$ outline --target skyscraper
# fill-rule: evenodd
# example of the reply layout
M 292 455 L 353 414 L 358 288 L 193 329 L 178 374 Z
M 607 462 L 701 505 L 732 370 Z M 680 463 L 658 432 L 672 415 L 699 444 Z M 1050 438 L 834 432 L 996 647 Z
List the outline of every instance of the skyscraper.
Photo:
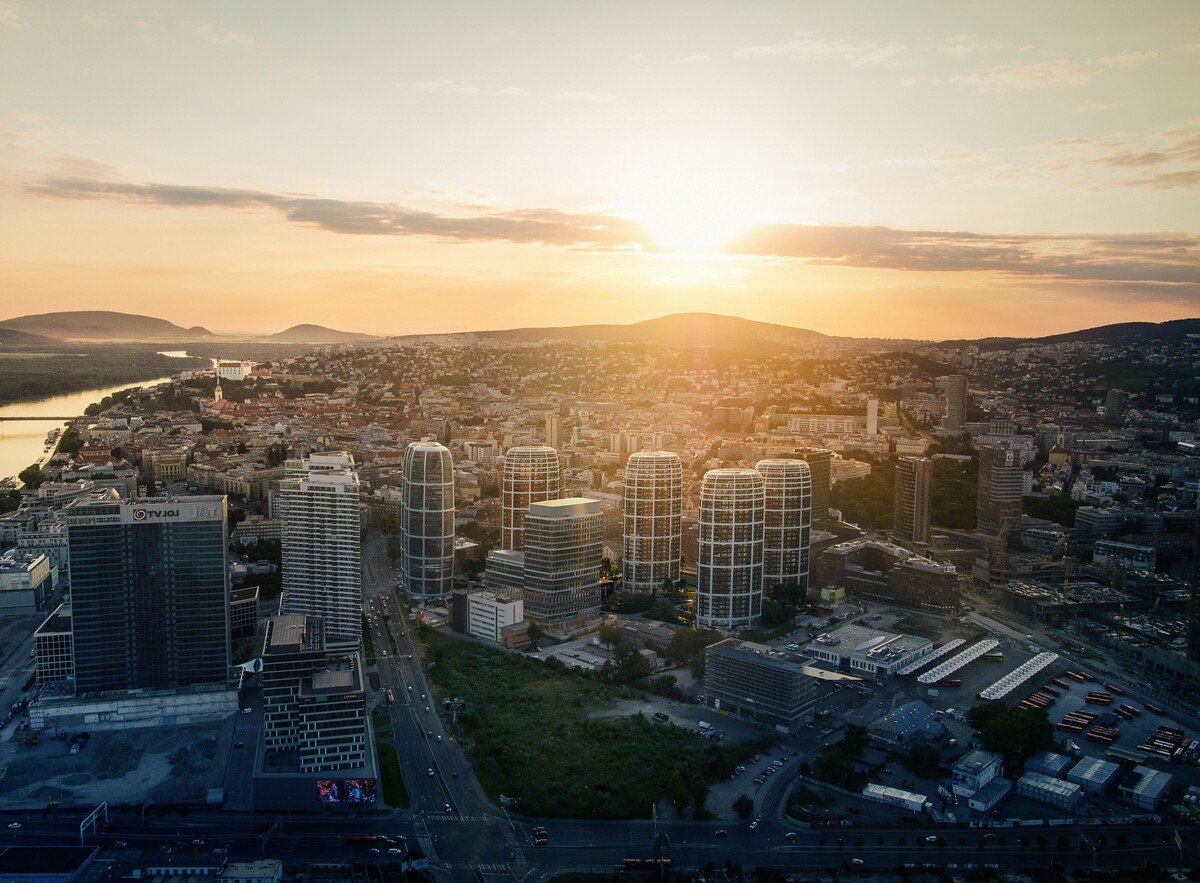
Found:
M 812 485 L 812 520 L 817 521 L 827 519 L 832 482 L 831 451 L 819 448 L 801 448 L 792 452 L 790 456 L 804 460 L 809 465 Z
M 280 613 L 313 616 L 323 620 L 325 641 L 328 646 L 357 647 L 361 640 L 361 540 L 359 507 L 360 485 L 353 458 L 346 452 L 313 453 L 305 459 L 288 461 L 278 495 L 279 508 L 284 524 L 282 544 L 282 568 L 283 590 Z
M 893 532 L 897 540 L 913 544 L 929 542 L 931 493 L 932 489 L 933 460 L 920 457 L 902 457 L 897 460 L 895 475 L 895 496 Z
M 812 504 L 811 470 L 806 462 L 796 459 L 768 459 L 757 462 L 755 468 L 764 478 L 764 535 L 763 580 L 764 590 L 775 587 L 793 585 L 799 588 L 802 598 L 808 590 Z
M 1107 390 L 1105 400 L 1105 422 L 1110 425 L 1121 425 L 1123 418 L 1128 396 L 1124 390 L 1114 388 Z
M 83 496 L 66 507 L 69 552 L 72 557 L 72 620 L 75 682 L 78 693 L 118 690 L 179 688 L 199 684 L 225 684 L 230 670 L 227 545 L 227 506 L 225 496 L 121 499 L 114 489 Z
M 867 403 L 866 428 L 866 433 L 869 437 L 878 434 L 878 419 L 879 403 L 878 399 L 869 399 Z
M 564 498 L 531 503 L 524 524 L 524 587 L 523 596 L 526 616 L 544 623 L 561 623 L 583 615 L 595 614 L 599 610 L 600 594 L 599 582 L 603 548 L 603 522 L 599 501 L 585 498 Z
M 642 451 L 630 455 L 625 468 L 622 569 L 624 590 L 641 592 L 655 591 L 668 579 L 675 583 L 680 577 L 683 480 L 681 460 L 676 453 L 664 451 Z
M 545 441 L 547 446 L 557 449 L 561 447 L 561 417 L 557 414 L 550 414 L 546 416 L 545 427 Z
M 401 572 L 404 591 L 413 599 L 447 597 L 453 589 L 455 546 L 455 492 L 452 456 L 446 447 L 435 441 L 410 442 L 404 454 L 401 528 L 402 534 Z
M 1023 497 L 1029 490 L 1031 475 L 1023 469 L 1019 454 L 1011 448 L 984 446 L 979 449 L 980 456 L 977 493 L 977 530 L 991 536 L 1014 535 L 1020 524 Z
M 949 375 L 946 379 L 946 408 L 944 424 L 945 429 L 956 432 L 961 432 L 965 426 L 967 414 L 968 390 L 966 377 L 962 375 Z
M 763 578 L 765 495 L 763 476 L 753 469 L 724 468 L 709 470 L 702 479 L 700 499 L 697 568 L 696 627 L 727 630 L 752 625 L 761 614 Z
M 548 446 L 519 446 L 508 449 L 504 457 L 501 485 L 501 549 L 523 550 L 525 516 L 531 503 L 558 498 L 560 493 L 561 471 L 557 450 Z

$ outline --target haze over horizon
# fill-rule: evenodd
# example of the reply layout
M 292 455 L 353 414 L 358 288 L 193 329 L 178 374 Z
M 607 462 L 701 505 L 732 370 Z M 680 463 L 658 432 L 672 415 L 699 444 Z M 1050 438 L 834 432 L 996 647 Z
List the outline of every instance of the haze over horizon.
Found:
M 378 335 L 639 321 L 678 312 L 714 312 L 848 336 L 936 338 L 1043 335 L 1123 321 L 1161 321 L 1200 313 L 1200 115 L 1188 83 L 1200 82 L 1200 6 L 1180 0 L 1142 7 L 1078 2 L 1006 4 L 1003 9 L 875 2 L 849 11 L 815 3 L 576 4 L 294 5 L 290 13 L 213 3 L 42 4 L 0 1 L 0 210 L 10 222 L 0 245 L 0 298 L 6 315 L 108 308 L 231 333 L 274 332 L 301 322 Z

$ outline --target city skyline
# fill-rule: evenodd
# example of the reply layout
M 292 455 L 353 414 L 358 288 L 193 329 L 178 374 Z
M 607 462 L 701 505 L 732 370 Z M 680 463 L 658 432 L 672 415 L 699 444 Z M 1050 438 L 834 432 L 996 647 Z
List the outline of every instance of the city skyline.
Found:
M 503 10 L 469 4 L 416 10 L 369 4 L 335 12 L 312 5 L 286 20 L 262 10 L 206 5 L 44 7 L 13 0 L 0 4 L 0 65 L 12 87 L 0 101 L 0 206 L 17 224 L 0 249 L 0 294 L 13 314 L 102 306 L 235 333 L 277 327 L 280 314 L 347 330 L 394 334 L 628 321 L 684 311 L 728 313 L 847 336 L 926 337 L 934 313 L 940 338 L 1047 334 L 1115 321 L 1194 315 L 1200 289 L 1195 188 L 1200 185 L 1200 130 L 1185 88 L 1200 66 L 1200 12 L 1187 3 L 1159 3 L 1152 12 L 1114 5 L 1024 5 L 1021 16 L 917 4 L 854 15 L 813 4 L 685 7 L 669 4 L 622 14 L 526 4 Z

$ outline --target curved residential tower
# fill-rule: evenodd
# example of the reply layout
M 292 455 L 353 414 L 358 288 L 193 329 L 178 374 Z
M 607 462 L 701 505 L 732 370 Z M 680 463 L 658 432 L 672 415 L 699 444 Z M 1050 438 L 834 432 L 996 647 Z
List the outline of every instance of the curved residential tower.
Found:
M 722 468 L 708 471 L 703 477 L 699 510 L 696 609 L 696 628 L 713 628 L 727 631 L 753 624 L 761 614 L 763 577 L 765 493 L 763 476 L 751 468 Z
M 516 446 L 505 452 L 501 483 L 501 549 L 522 550 L 524 546 L 524 520 L 531 503 L 560 498 L 561 473 L 558 453 L 554 448 L 547 446 Z
M 812 480 L 809 466 L 805 461 L 796 459 L 768 459 L 757 462 L 755 468 L 764 478 L 765 517 L 763 582 L 764 589 L 786 585 L 795 585 L 800 589 L 801 597 L 806 593 L 809 574 L 809 559 L 812 507 Z
M 435 598 L 448 596 L 452 590 L 454 572 L 455 510 L 454 472 L 451 453 L 444 445 L 432 441 L 411 442 L 406 449 L 403 468 L 402 512 L 401 518 L 402 544 L 401 566 L 403 587 L 410 598 Z
M 623 523 L 623 555 L 622 560 L 623 588 L 630 591 L 649 592 L 656 590 L 668 579 L 674 583 L 680 579 L 682 520 L 682 462 L 676 453 L 663 451 L 644 451 L 631 454 L 625 468 Z

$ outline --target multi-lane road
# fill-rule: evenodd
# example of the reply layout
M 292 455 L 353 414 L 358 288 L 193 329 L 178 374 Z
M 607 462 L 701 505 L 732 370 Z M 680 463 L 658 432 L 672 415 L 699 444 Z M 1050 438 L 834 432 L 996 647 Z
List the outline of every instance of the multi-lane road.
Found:
M 112 815 L 109 827 L 84 835 L 119 858 L 145 848 L 169 844 L 184 850 L 226 849 L 231 857 L 277 856 L 288 865 L 376 858 L 346 845 L 347 834 L 374 833 L 419 842 L 442 880 L 543 880 L 567 869 L 609 870 L 631 857 L 651 858 L 656 837 L 675 867 L 697 867 L 729 861 L 746 866 L 873 870 L 903 867 L 1046 867 L 1053 861 L 1069 867 L 1143 867 L 1148 860 L 1170 867 L 1194 865 L 1200 857 L 1189 830 L 1177 842 L 1173 825 L 1135 825 L 1094 828 L 1037 828 L 997 831 L 992 838 L 980 830 L 882 827 L 801 828 L 786 820 L 782 809 L 799 764 L 794 758 L 755 795 L 765 816 L 753 830 L 748 822 L 533 820 L 512 817 L 484 795 L 460 746 L 439 715 L 410 637 L 408 618 L 395 597 L 396 577 L 386 558 L 382 541 L 375 537 L 364 546 L 364 613 L 375 654 L 379 683 L 371 701 L 387 711 L 391 728 L 378 741 L 396 746 L 410 805 L 389 814 L 280 817 L 226 812 L 161 817 L 136 812 Z M 81 812 L 66 810 L 58 812 L 0 812 L 0 844 L 78 842 Z M 534 847 L 529 833 L 540 823 L 548 829 L 549 844 Z M 253 729 L 255 714 L 237 722 L 239 735 Z M 395 703 L 385 700 L 390 689 Z

